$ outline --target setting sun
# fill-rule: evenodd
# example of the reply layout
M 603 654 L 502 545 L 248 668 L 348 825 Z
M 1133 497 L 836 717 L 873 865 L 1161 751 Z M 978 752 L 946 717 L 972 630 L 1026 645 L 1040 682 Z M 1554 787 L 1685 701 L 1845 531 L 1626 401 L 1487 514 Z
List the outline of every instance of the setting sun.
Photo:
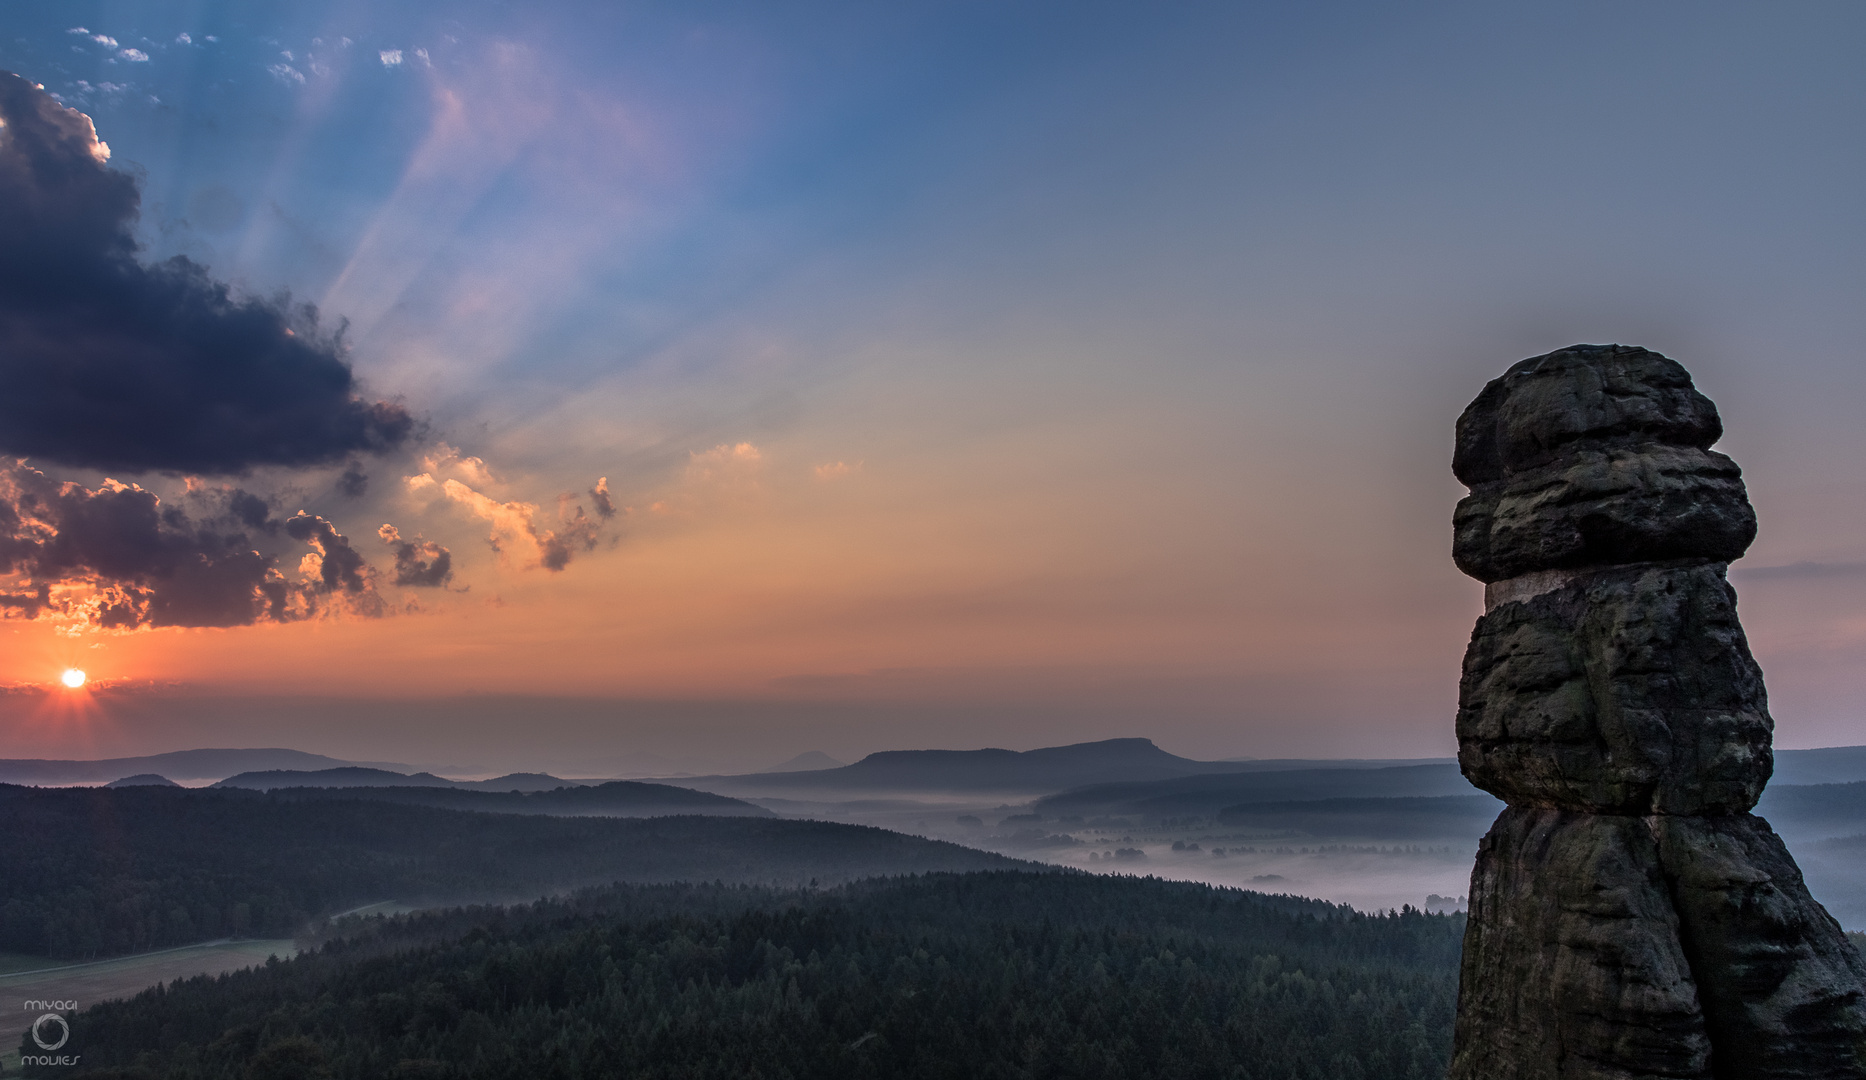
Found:
M 86 680 L 86 673 L 82 670 L 74 668 L 68 668 L 61 674 L 61 681 L 65 686 L 75 689 L 83 686 Z

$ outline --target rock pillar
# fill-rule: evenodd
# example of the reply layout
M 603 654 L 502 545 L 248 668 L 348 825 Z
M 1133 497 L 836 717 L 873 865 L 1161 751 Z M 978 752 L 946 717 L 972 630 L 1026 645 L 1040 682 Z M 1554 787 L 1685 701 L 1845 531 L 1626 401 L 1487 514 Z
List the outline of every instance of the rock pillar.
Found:
M 1486 603 L 1464 660 L 1457 725 L 1463 774 L 1509 804 L 1478 848 L 1464 948 L 1451 1080 L 1866 1078 L 1866 965 L 1836 923 L 1810 896 L 1782 841 L 1751 811 L 1772 771 L 1771 725 L 1761 673 L 1748 649 L 1725 570 L 1755 538 L 1756 521 L 1735 462 L 1709 448 L 1723 433 L 1716 410 L 1677 362 L 1643 348 L 1581 345 L 1522 361 L 1488 385 L 1458 420 L 1454 472 L 1471 491 L 1454 513 L 1454 561 L 1485 585 Z

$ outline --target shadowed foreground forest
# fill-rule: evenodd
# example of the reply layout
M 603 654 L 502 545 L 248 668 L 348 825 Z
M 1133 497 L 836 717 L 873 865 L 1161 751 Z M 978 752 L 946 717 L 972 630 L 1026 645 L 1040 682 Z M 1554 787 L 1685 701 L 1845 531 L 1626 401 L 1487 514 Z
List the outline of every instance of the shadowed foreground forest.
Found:
M 80 1068 L 29 1068 L 28 1075 L 160 1078 L 638 1078 L 804 1080 L 808 1078 L 1215 1078 L 1246 1080 L 1422 1080 L 1442 1076 L 1448 1054 L 1463 916 L 1359 913 L 1327 903 L 1150 879 L 1007 871 L 871 880 L 820 892 L 736 886 L 618 886 L 516 908 L 467 908 L 391 919 L 343 920 L 316 951 L 237 974 L 186 981 L 84 1011 L 70 1021 Z
M 7 872 L 0 875 L 0 951 L 64 959 L 94 959 L 232 936 L 291 937 L 313 919 L 386 899 L 416 905 L 525 900 L 595 885 L 703 880 L 794 886 L 927 871 L 987 869 L 1020 865 L 1002 856 L 863 826 L 750 817 L 598 818 L 485 813 L 389 803 L 344 791 L 317 792 L 167 789 L 39 789 L 0 785 L 0 815 L 24 841 L 9 849 Z

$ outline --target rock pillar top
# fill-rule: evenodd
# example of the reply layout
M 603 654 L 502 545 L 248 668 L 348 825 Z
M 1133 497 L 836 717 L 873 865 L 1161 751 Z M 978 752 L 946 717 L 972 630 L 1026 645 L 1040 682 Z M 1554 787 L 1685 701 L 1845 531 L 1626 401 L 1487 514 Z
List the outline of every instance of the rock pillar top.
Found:
M 1471 490 L 1454 516 L 1454 559 L 1462 571 L 1488 584 L 1544 571 L 1675 560 L 1728 562 L 1741 556 L 1755 537 L 1756 521 L 1735 462 L 1709 448 L 1723 433 L 1715 405 L 1693 387 L 1689 373 L 1675 361 L 1648 349 L 1617 345 L 1577 345 L 1519 362 L 1486 386 L 1457 421 L 1454 472 Z

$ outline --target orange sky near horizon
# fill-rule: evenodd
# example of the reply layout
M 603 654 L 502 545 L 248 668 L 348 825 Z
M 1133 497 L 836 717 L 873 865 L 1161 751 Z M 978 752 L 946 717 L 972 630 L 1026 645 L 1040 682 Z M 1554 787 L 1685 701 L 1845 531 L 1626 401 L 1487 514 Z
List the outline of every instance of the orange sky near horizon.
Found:
M 350 449 L 197 478 L 28 464 L 56 482 L 136 482 L 224 537 L 234 489 L 262 494 L 270 518 L 248 530 L 316 618 L 231 627 L 112 630 L 25 610 L 36 582 L 0 579 L 0 756 L 86 756 L 266 741 L 360 759 L 575 767 L 587 752 L 619 768 L 760 766 L 814 748 L 844 757 L 905 746 L 1032 746 L 1136 734 L 1191 756 L 1424 756 L 1450 753 L 1459 664 L 1482 593 L 1450 563 L 1452 424 L 1481 386 L 1517 360 L 1579 342 L 1642 344 L 1680 360 L 1718 406 L 1762 523 L 1758 543 L 1731 574 L 1785 746 L 1866 744 L 1866 363 L 1866 210 L 1858 197 L 1866 72 L 1850 51 L 1866 16 L 1843 6 L 1595 5 L 1586 9 L 1357 6 L 1353 19 L 1300 5 L 1197 5 L 1139 20 L 1118 10 L 915 4 L 783 15 L 768 7 L 459 10 L 289 4 L 210 45 L 199 13 L 140 4 L 110 17 L 149 23 L 134 63 L 56 16 L 24 10 L 0 60 L 86 116 L 138 190 L 143 263 L 184 256 L 236 290 L 316 300 L 365 401 L 400 401 L 421 433 L 378 454 Z M 301 510 L 325 520 L 372 568 L 366 592 L 317 591 L 321 564 L 279 524 Z M 451 550 L 450 582 L 402 588 L 383 528 Z M 567 542 L 561 572 L 542 567 L 544 530 Z M 82 691 L 55 686 L 67 666 L 90 673 Z M 353 492 L 339 481 L 351 459 L 369 480 Z M 598 520 L 598 477 L 620 511 Z

